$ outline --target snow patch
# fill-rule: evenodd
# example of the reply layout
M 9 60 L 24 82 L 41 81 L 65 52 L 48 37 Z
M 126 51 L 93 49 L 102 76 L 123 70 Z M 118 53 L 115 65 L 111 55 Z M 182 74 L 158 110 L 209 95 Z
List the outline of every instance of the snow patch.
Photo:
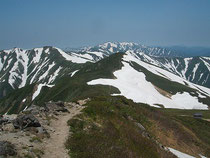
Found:
M 89 51 L 86 53 L 95 55 L 101 58 L 103 58 L 103 55 L 105 55 L 101 52 L 91 52 Z
M 22 100 L 23 104 L 26 100 L 26 98 Z
M 54 48 L 57 49 L 59 52 L 65 59 L 74 63 L 86 63 L 88 60 L 89 62 L 89 60 L 79 57 L 73 54 L 70 55 L 66 53 L 60 49 L 58 48 Z
M 172 148 L 168 148 L 170 152 L 171 152 L 176 156 L 179 158 L 196 158 L 194 157 L 189 155 L 181 152 Z
M 49 73 L 50 69 L 54 66 L 55 66 L 55 62 L 53 62 L 53 63 L 49 65 L 47 71 L 46 70 L 44 74 L 41 74 L 43 75 L 39 77 L 39 81 L 45 78 L 46 78 Z
M 53 73 L 54 74 L 50 76 L 49 83 L 51 83 L 55 80 L 59 73 L 62 68 L 61 66 Z
M 190 88 L 193 88 L 198 90 L 199 92 L 200 90 L 200 89 L 204 91 L 208 94 L 209 97 L 210 95 L 210 89 L 205 87 L 194 84 L 168 71 L 156 66 L 146 63 L 135 57 L 131 51 L 127 51 L 123 58 L 124 61 L 131 62 L 131 61 L 135 62 L 140 65 L 147 69 L 149 71 L 155 74 L 170 80 L 173 81 L 180 83 L 185 85 L 186 82 Z M 188 58 L 189 61 L 192 58 Z
M 202 158 L 208 158 L 200 154 L 199 156 Z
M 71 73 L 71 77 L 74 77 L 72 76 L 76 75 L 74 74 L 80 70 L 77 70 Z
M 183 93 L 178 93 L 172 96 L 171 98 L 164 96 L 157 91 L 153 84 L 147 81 L 146 78 L 145 74 L 142 72 L 137 71 L 131 67 L 128 63 L 124 62 L 122 62 L 124 66 L 123 66 L 121 70 L 116 71 L 113 73 L 116 78 L 117 79 L 100 79 L 92 80 L 86 84 L 93 85 L 99 84 L 104 85 L 110 85 L 115 87 L 119 89 L 121 93 L 120 95 L 122 95 L 129 99 L 131 99 L 135 102 L 140 102 L 148 104 L 152 106 L 158 106 L 155 104 L 161 104 L 166 108 L 188 109 L 208 109 L 208 106 L 201 103 L 199 103 L 197 98 L 192 96 L 188 93 L 187 92 Z
M 36 91 L 34 93 L 32 97 L 32 101 L 39 95 L 43 86 L 52 87 L 55 85 L 40 84 L 39 84 Z
M 199 63 L 195 64 L 195 65 L 193 69 L 192 73 L 193 77 L 192 75 L 192 82 L 194 80 L 196 72 L 199 66 Z
M 33 50 L 35 51 L 35 57 L 33 58 L 33 62 L 36 63 L 38 63 L 40 60 L 43 50 L 43 48 L 37 48 Z

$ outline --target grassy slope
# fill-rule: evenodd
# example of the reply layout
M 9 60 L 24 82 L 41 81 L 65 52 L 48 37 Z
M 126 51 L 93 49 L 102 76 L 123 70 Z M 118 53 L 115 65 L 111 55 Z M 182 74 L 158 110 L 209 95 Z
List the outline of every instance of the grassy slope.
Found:
M 80 72 L 71 77 L 67 75 L 60 79 L 53 88 L 43 87 L 43 88 L 40 94 L 34 101 L 35 104 L 42 105 L 46 102 L 52 100 L 56 100 L 71 101 L 98 95 L 109 95 L 112 93 L 119 93 L 118 89 L 111 86 L 105 86 L 99 85 L 93 86 L 87 85 L 87 81 L 89 81 L 98 78 L 114 78 L 112 72 L 113 72 L 121 68 L 121 62 L 122 54 L 115 54 L 110 58 L 106 58 L 100 62 L 94 63 L 87 63 L 83 65 L 77 66 L 81 68 Z M 25 106 L 31 105 L 31 101 L 30 103 L 21 104 L 22 100 L 29 96 L 30 96 L 30 102 L 34 89 L 33 90 L 34 84 L 32 85 L 28 85 L 20 89 L 15 90 L 9 95 L 5 97 L 0 100 L 0 113 L 3 114 L 10 109 L 10 113 L 17 113 L 21 110 L 23 110 Z
M 81 70 L 72 77 L 71 78 L 68 74 L 56 82 L 56 85 L 52 88 L 44 87 L 39 96 L 35 100 L 35 104 L 43 105 L 43 103 L 51 100 L 58 101 L 58 100 L 69 101 L 81 99 L 93 96 L 101 95 L 106 96 L 112 93 L 119 93 L 119 90 L 116 88 L 111 86 L 95 85 L 87 85 L 87 82 L 95 79 L 102 78 L 114 78 L 113 72 L 120 69 L 122 66 L 121 60 L 124 53 L 118 53 L 110 56 L 96 63 L 87 63 L 83 65 L 80 65 Z M 147 80 L 163 90 L 171 94 L 176 94 L 174 93 L 186 91 L 189 92 L 194 92 L 195 90 L 181 84 L 174 82 L 168 80 L 162 77 L 156 75 L 150 72 L 136 63 L 132 63 L 132 65 L 136 70 L 144 72 Z M 207 99 L 199 98 L 199 101 L 203 102 L 210 105 L 210 98 Z M 194 95 L 198 95 L 195 93 L 191 94 Z M 15 101 L 11 100 L 10 102 Z
M 111 86 L 106 86 L 98 85 L 94 86 L 90 85 L 87 85 L 87 82 L 98 78 L 114 78 L 113 72 L 121 68 L 122 66 L 121 62 L 122 54 L 118 53 L 110 56 L 112 57 L 106 58 L 96 63 L 90 63 L 85 65 L 87 66 L 84 67 L 77 73 L 72 77 L 67 76 L 62 78 L 54 87 L 48 90 L 43 91 L 37 99 L 37 104 L 41 104 L 44 102 L 51 100 L 58 100 L 69 101 L 76 100 L 93 96 L 102 95 L 109 95 L 112 93 L 119 93 L 118 89 Z
M 35 84 L 32 84 L 16 90 L 12 92 L 7 96 L 1 99 L 0 102 L 0 113 L 3 114 L 7 112 L 8 112 L 8 114 L 14 113 L 18 113 L 22 110 L 27 106 L 31 104 L 31 100 L 33 93 Z M 24 103 L 22 103 L 23 99 L 26 99 L 26 102 Z
M 152 139 L 142 136 L 142 130 L 134 122 L 141 122 L 141 123 L 149 126 L 149 121 L 143 114 L 142 116 L 141 106 L 134 104 L 129 100 L 128 100 L 123 97 L 95 97 L 85 106 L 87 106 L 83 111 L 84 113 L 72 120 L 68 122 L 70 126 L 73 133 L 71 137 L 70 136 L 65 146 L 72 151 L 69 153 L 72 158 L 101 158 L 108 157 L 119 158 L 135 157 L 152 158 L 165 157 L 169 158 L 174 156 L 169 153 L 160 149 L 158 145 Z
M 161 109 L 162 112 L 168 117 L 173 119 L 182 124 L 193 132 L 197 138 L 199 138 L 202 143 L 203 141 L 203 148 L 205 149 L 205 153 L 209 156 L 210 156 L 210 111 L 208 110 L 187 110 L 169 109 Z M 194 113 L 202 113 L 203 115 L 203 119 L 194 119 L 193 116 Z
M 112 97 L 104 96 L 102 97 L 93 97 L 91 101 L 86 104 L 82 114 L 73 119 L 68 122 L 71 130 L 73 133 L 66 143 L 66 147 L 72 152 L 68 153 L 74 158 L 87 157 L 138 157 L 148 158 L 153 157 L 173 157 L 169 153 L 161 149 L 154 141 L 157 140 L 166 147 L 171 147 L 194 156 L 198 156 L 199 153 L 210 157 L 210 147 L 209 138 L 204 140 L 205 136 L 208 137 L 210 133 L 210 123 L 203 120 L 197 120 L 191 117 L 192 118 L 185 120 L 183 117 L 183 120 L 179 118 L 179 114 L 185 111 L 176 112 L 176 114 L 172 114 L 172 111 L 159 109 L 154 108 L 144 104 L 137 104 L 123 97 Z M 142 130 L 135 123 L 141 123 L 146 129 L 149 134 L 149 138 L 142 136 Z
M 121 63 L 122 54 L 115 54 L 110 57 L 93 64 L 89 63 L 71 78 L 67 76 L 58 81 L 56 85 L 52 88 L 45 87 L 41 93 L 36 99 L 35 102 L 41 105 L 45 102 L 51 100 L 55 100 L 71 101 L 91 97 L 92 101 L 88 103 L 84 111 L 84 114 L 80 115 L 80 119 L 71 120 L 69 123 L 73 132 L 73 137 L 69 138 L 67 144 L 67 148 L 70 148 L 72 157 L 158 157 L 170 157 L 169 153 L 163 152 L 153 140 L 157 140 L 166 146 L 169 146 L 190 154 L 195 155 L 199 153 L 204 153 L 208 156 L 210 156 L 210 149 L 209 138 L 205 139 L 205 138 L 210 136 L 209 122 L 202 120 L 195 120 L 191 117 L 187 117 L 179 116 L 186 113 L 192 115 L 195 111 L 182 111 L 163 109 L 156 109 L 144 104 L 136 104 L 122 97 L 109 97 L 110 93 L 119 93 L 118 89 L 110 86 L 101 86 L 103 85 L 92 86 L 86 85 L 87 81 L 99 78 L 114 78 L 112 71 L 113 72 L 121 68 L 122 64 Z M 151 82 L 155 85 L 168 92 L 173 93 L 177 91 L 195 91 L 182 85 L 167 81 L 152 74 L 141 67 L 136 67 L 136 69 L 141 69 L 147 76 L 147 80 Z M 4 98 L 0 103 L 0 108 L 5 107 L 4 105 L 12 104 L 11 112 L 16 112 L 23 108 L 23 106 L 17 109 L 16 105 L 22 101 L 25 96 L 30 96 L 33 88 L 33 84 L 16 91 L 7 98 Z M 151 140 L 141 135 L 141 130 L 136 126 L 135 122 L 141 123 L 149 133 Z M 206 112 L 203 116 L 206 116 L 210 113 Z M 160 83 L 164 80 L 164 84 Z

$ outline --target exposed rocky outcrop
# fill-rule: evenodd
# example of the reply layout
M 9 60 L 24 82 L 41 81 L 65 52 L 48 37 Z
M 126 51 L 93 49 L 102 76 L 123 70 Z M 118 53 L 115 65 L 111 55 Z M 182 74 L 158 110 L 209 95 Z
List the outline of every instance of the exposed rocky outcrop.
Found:
M 14 145 L 9 142 L 5 141 L 0 141 L 0 156 L 1 158 L 4 157 L 10 156 L 14 156 L 18 153 L 16 153 L 16 149 L 15 149 Z
M 24 114 L 26 115 L 21 115 L 16 118 L 13 123 L 14 127 L 17 129 L 24 129 L 28 127 L 41 127 L 41 125 L 36 117 L 35 117 L 31 114 Z
M 17 155 L 14 157 L 43 157 L 45 152 L 48 151 L 47 155 L 44 156 L 47 157 L 52 154 L 51 153 L 53 149 L 44 149 L 47 147 L 51 147 L 53 143 L 58 145 L 59 148 L 64 148 L 60 150 L 63 151 L 65 148 L 63 144 L 57 144 L 60 141 L 54 142 L 54 139 L 59 139 L 57 138 L 63 137 L 61 143 L 65 143 L 66 135 L 59 135 L 60 132 L 65 124 L 67 126 L 66 121 L 67 123 L 68 119 L 78 114 L 79 111 L 84 107 L 80 106 L 84 104 L 88 101 L 80 101 L 80 103 L 64 102 L 58 101 L 60 102 L 51 102 L 53 101 L 45 103 L 43 106 L 32 105 L 17 115 L 5 115 L 1 117 L 0 116 L 0 158 L 2 158 L 1 156 L 12 155 Z M 64 127 L 67 129 L 67 135 L 68 133 L 68 127 Z M 62 125 L 59 121 L 63 120 Z M 55 150 L 59 153 L 60 151 Z
M 53 101 L 46 103 L 46 106 L 45 107 L 48 112 L 69 112 L 64 105 L 64 102 L 60 101 L 56 102 L 51 102 Z

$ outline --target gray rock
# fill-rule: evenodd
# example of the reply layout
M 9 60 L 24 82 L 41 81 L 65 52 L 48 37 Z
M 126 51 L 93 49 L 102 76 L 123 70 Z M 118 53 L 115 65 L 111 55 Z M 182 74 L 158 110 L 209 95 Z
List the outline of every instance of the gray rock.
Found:
M 50 102 L 46 103 L 45 102 L 47 111 L 51 112 L 55 111 L 60 112 L 70 112 L 65 108 L 64 103 L 64 102 L 59 101 L 57 102 Z
M 14 132 L 15 131 L 14 127 L 12 123 L 10 123 L 3 125 L 2 128 L 3 131 Z
M 36 128 L 38 133 L 41 134 L 46 134 L 47 132 L 45 128 L 41 127 L 38 127 Z
M 8 120 L 4 118 L 0 118 L 0 125 L 2 125 L 8 122 Z
M 143 125 L 139 124 L 141 123 L 136 123 L 137 126 L 143 131 L 145 131 L 146 130 Z
M 17 129 L 24 129 L 28 127 L 41 127 L 41 125 L 37 119 L 36 117 L 35 117 L 31 114 L 27 114 L 25 115 L 21 115 L 16 118 L 13 122 L 14 127 Z
M 27 109 L 23 112 L 25 113 L 29 113 L 35 115 L 39 114 L 41 112 L 46 112 L 47 111 L 45 107 L 38 106 L 33 104 L 34 105 L 32 105 Z
M 15 146 L 9 142 L 5 141 L 0 141 L 0 156 L 4 157 L 5 155 L 5 157 L 10 156 L 15 156 L 17 154 L 16 151 Z

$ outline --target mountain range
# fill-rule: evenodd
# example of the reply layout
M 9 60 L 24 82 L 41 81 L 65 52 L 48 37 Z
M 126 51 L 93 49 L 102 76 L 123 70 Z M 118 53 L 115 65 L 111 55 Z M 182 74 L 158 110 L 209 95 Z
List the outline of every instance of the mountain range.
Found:
M 210 87 L 210 56 L 191 56 L 187 57 L 168 48 L 150 47 L 134 43 L 107 42 L 96 46 L 64 51 L 56 47 L 48 46 L 26 50 L 18 48 L 0 51 L 0 115 L 0 121 L 1 139 L 12 145 L 16 154 L 25 157 L 41 157 L 45 154 L 54 155 L 58 157 L 73 157 L 77 158 L 92 157 L 96 158 L 113 157 L 132 157 L 157 158 L 210 157 Z M 13 129 L 14 124 L 22 125 L 26 122 L 25 129 Z M 6 144 L 0 140 L 0 148 L 2 149 L 1 143 Z M 201 117 L 195 119 L 195 114 Z M 55 145 L 60 147 L 55 150 Z M 40 126 L 37 127 L 37 120 Z M 49 148 L 54 152 L 49 152 Z
M 209 104 L 210 84 L 210 57 L 193 57 L 185 58 L 180 56 L 174 52 L 163 48 L 155 48 L 133 43 L 121 42 L 123 43 L 113 42 L 108 42 L 94 47 L 87 47 L 72 51 L 65 52 L 58 48 L 48 46 L 41 48 L 36 48 L 29 50 L 23 50 L 19 48 L 15 48 L 10 50 L 4 50 L 0 51 L 0 104 L 1 112 L 16 112 L 16 109 L 22 110 L 32 104 L 32 102 L 43 102 L 51 100 L 71 100 L 83 93 L 91 94 L 89 87 L 98 87 L 102 86 L 103 88 L 99 90 L 99 94 L 110 94 L 114 95 L 119 94 L 138 102 L 142 102 L 157 107 L 189 109 L 208 109 Z M 78 86 L 72 84 L 75 78 L 79 78 L 77 82 Z M 80 92 L 81 86 L 85 86 L 87 91 Z M 181 105 L 183 97 L 186 99 L 186 105 Z M 19 90 L 23 95 L 14 98 L 15 94 L 19 94 Z M 45 90 L 44 95 L 39 95 Z M 59 97 L 62 93 L 62 98 Z

